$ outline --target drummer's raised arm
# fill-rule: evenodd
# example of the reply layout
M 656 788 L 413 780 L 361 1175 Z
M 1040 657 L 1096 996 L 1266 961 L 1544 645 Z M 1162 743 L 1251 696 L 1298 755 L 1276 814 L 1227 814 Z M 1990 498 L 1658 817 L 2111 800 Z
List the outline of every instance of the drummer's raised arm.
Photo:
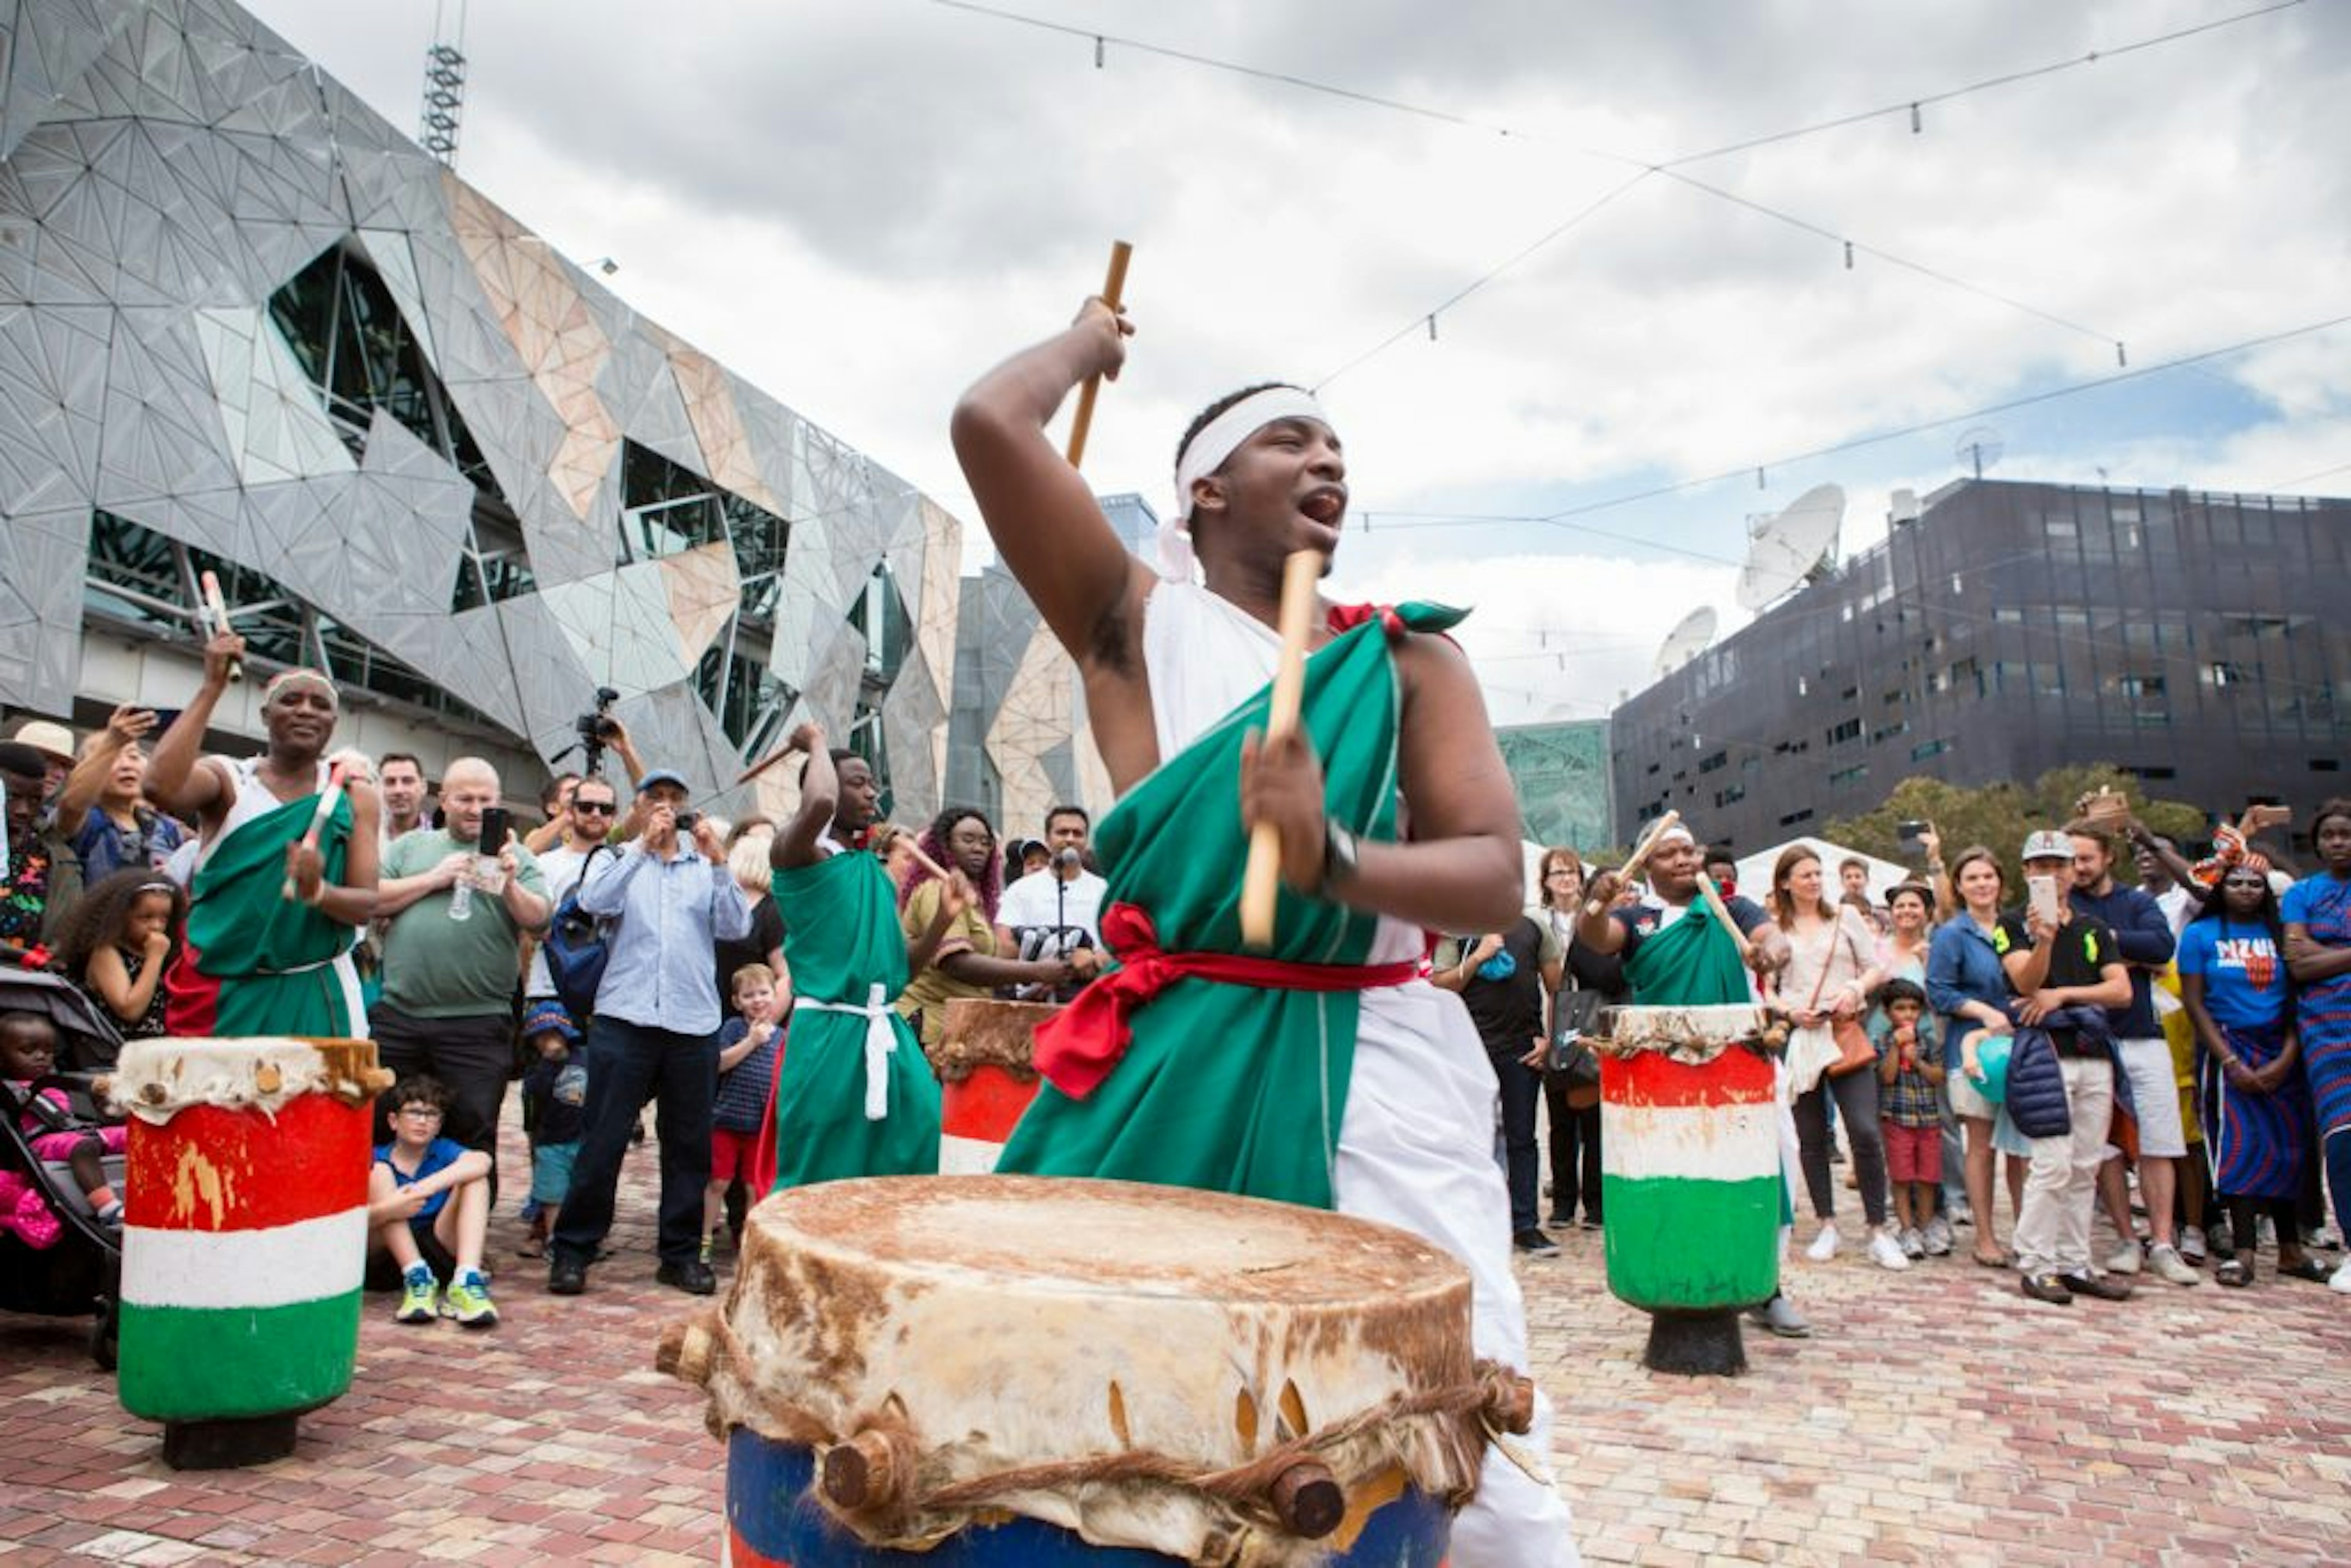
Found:
M 1582 944 L 1598 954 L 1613 956 L 1622 952 L 1625 945 L 1625 928 L 1611 913 L 1623 889 L 1623 880 L 1615 871 L 1602 871 L 1585 888 L 1585 903 L 1578 909 L 1575 934 Z

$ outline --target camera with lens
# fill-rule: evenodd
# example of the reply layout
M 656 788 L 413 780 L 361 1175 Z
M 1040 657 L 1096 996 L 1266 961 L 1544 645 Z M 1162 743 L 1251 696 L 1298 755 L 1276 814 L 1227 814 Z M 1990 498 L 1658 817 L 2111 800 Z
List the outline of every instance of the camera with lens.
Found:
M 695 810 L 679 810 L 674 817 L 674 824 L 677 831 L 682 834 L 692 834 L 701 819 L 701 814 Z
M 573 720 L 578 745 L 565 750 L 556 760 L 576 749 L 582 758 L 583 772 L 590 776 L 601 774 L 603 749 L 619 733 L 618 722 L 611 716 L 610 710 L 620 698 L 620 692 L 608 686 L 601 686 L 595 689 L 595 705 L 592 711 L 580 715 Z

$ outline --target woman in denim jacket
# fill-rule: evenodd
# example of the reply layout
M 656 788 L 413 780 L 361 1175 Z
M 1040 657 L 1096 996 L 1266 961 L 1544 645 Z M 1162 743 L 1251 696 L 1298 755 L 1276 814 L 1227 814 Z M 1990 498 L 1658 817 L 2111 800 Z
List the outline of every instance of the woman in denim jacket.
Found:
M 2014 1260 L 1999 1242 L 1992 1203 L 1994 1142 L 2022 1146 L 2008 1123 L 2007 1110 L 1988 1098 L 1977 1047 L 1988 1033 L 2006 1034 L 2011 1025 L 2004 1009 L 2012 994 L 1994 942 L 2005 880 L 1999 860 L 1990 849 L 1980 845 L 1963 850 L 1953 863 L 1952 879 L 1962 910 L 1935 931 L 1928 951 L 1926 988 L 1930 1007 L 1942 1018 L 1947 1093 L 1965 1132 L 1965 1187 L 1977 1227 L 1973 1260 L 1986 1268 L 2010 1268 Z M 2011 1150 L 2007 1164 L 2011 1218 L 2021 1203 L 2025 1160 Z

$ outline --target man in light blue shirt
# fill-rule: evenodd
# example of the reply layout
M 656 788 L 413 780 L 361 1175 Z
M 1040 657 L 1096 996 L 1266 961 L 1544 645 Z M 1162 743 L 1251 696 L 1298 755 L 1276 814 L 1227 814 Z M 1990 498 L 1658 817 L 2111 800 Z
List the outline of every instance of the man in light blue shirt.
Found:
M 687 783 L 674 771 L 656 768 L 642 776 L 632 820 L 637 832 L 616 854 L 597 854 L 582 873 L 577 897 L 583 912 L 611 922 L 608 956 L 587 1040 L 589 1085 L 585 1126 L 569 1191 L 549 1238 L 549 1293 L 578 1294 L 584 1289 L 587 1267 L 611 1227 L 619 1168 L 639 1112 L 647 1098 L 656 1098 L 661 1173 L 656 1280 L 692 1294 L 712 1294 L 716 1277 L 699 1257 L 703 1197 L 709 1176 L 720 1009 L 712 966 L 716 941 L 742 937 L 750 930 L 753 908 L 728 869 L 722 842 L 707 819 L 686 815 Z

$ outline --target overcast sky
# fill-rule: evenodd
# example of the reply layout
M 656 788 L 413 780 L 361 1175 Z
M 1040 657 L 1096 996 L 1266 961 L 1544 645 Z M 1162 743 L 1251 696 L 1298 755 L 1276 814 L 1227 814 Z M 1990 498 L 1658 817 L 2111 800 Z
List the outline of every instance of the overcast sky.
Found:
M 2351 314 L 2351 4 L 2318 0 L 2136 52 L 2133 42 L 2260 9 L 2262 0 L 1956 5 L 1413 0 L 1012 1 L 1005 10 L 1437 110 L 1418 115 L 1109 45 L 1098 70 L 1092 42 L 923 0 L 475 0 L 465 23 L 470 73 L 458 171 L 578 261 L 612 256 L 624 298 L 936 497 L 986 545 L 944 434 L 953 398 L 987 364 L 1058 327 L 1100 279 L 1113 237 L 1136 245 L 1127 301 L 1140 329 L 1123 383 L 1104 393 L 1087 462 L 1098 490 L 1141 490 L 1165 511 L 1174 440 L 1197 407 L 1233 386 L 1270 377 L 1319 384 L 1349 447 L 1355 519 L 1333 579 L 1343 598 L 1439 597 L 1478 607 L 1463 632 L 1499 721 L 1598 716 L 1647 679 L 1659 640 L 1687 610 L 1710 602 L 1739 625 L 1731 588 L 1748 523 L 1826 479 L 1848 488 L 1847 547 L 1879 538 L 1891 489 L 1929 490 L 1961 472 L 1954 444 L 1978 424 L 1998 433 L 1998 476 L 2136 486 L 2351 493 L 2351 328 L 2341 327 L 1976 419 L 1970 412 L 2118 374 L 2116 340 L 2136 370 Z M 395 121 L 413 127 L 434 0 L 246 0 L 266 21 Z M 1652 164 L 2088 55 L 2094 62 L 1907 110 L 1647 174 L 1512 267 L 1505 264 Z M 1796 455 L 1932 421 L 1935 428 L 1811 461 Z

